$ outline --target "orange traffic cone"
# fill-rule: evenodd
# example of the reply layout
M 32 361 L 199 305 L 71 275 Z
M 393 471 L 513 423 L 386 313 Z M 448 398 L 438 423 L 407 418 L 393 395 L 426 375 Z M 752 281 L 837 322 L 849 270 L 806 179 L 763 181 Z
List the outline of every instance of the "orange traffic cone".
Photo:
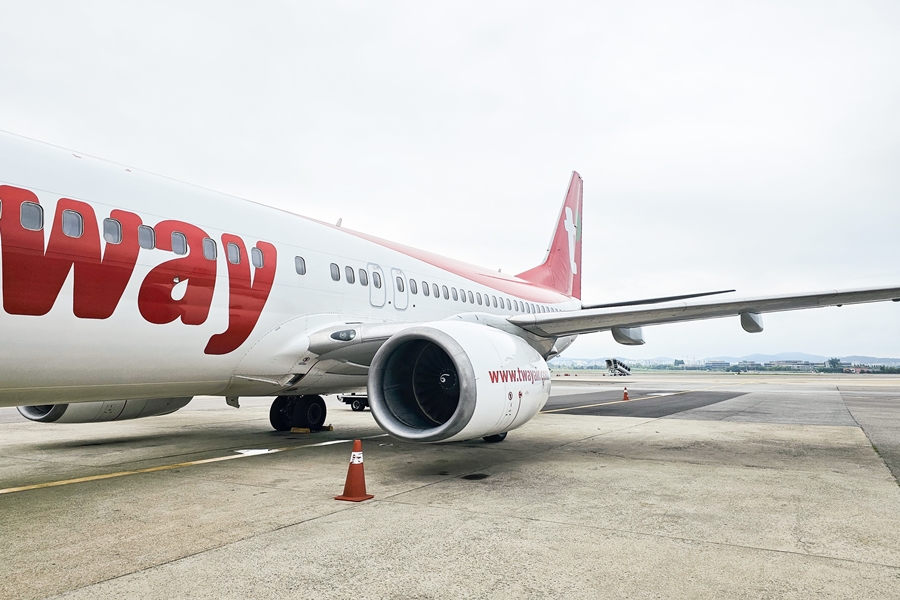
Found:
M 361 440 L 355 440 L 354 442 L 343 494 L 334 498 L 337 500 L 358 502 L 373 498 L 374 496 L 366 493 L 366 488 L 363 463 L 363 457 Z
M 629 401 L 629 397 L 627 389 L 627 387 L 624 388 L 623 401 Z

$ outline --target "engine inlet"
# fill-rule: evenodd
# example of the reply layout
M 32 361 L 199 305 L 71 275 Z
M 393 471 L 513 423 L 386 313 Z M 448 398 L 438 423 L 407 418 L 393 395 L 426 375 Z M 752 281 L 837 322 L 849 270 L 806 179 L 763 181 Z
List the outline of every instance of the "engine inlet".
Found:
M 475 380 L 471 364 L 459 344 L 444 332 L 432 328 L 423 327 L 411 329 L 395 336 L 380 349 L 370 368 L 369 401 L 374 417 L 385 430 L 399 438 L 418 441 L 437 441 L 448 438 L 466 426 L 474 410 Z
M 459 402 L 459 375 L 449 356 L 438 345 L 426 340 L 413 340 L 403 345 L 392 354 L 386 366 L 384 396 L 388 409 L 405 425 L 418 428 L 433 427 L 445 424 L 456 410 Z

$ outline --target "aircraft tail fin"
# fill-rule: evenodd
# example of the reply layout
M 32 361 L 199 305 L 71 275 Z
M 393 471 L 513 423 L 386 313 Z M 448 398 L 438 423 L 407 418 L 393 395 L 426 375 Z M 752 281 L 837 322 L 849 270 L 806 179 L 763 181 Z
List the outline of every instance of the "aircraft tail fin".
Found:
M 577 299 L 581 299 L 582 216 L 583 180 L 577 172 L 573 172 L 565 198 L 557 220 L 545 259 L 541 264 L 518 275 L 518 277 L 535 284 L 550 288 Z

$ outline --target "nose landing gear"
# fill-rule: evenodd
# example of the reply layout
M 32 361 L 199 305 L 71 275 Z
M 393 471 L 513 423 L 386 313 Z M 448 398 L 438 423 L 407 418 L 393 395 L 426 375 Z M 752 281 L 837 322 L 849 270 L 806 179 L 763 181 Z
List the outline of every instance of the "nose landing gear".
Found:
M 306 396 L 280 396 L 276 398 L 270 409 L 270 422 L 273 428 L 278 431 L 288 431 L 293 427 L 306 428 L 314 431 L 322 429 L 325 422 L 327 411 L 324 400 L 319 395 L 310 395 Z

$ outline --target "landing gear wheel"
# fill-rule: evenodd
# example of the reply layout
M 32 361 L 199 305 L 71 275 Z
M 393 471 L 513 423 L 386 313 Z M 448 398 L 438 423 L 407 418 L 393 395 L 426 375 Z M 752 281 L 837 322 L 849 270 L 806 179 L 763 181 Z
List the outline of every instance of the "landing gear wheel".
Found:
M 327 409 L 324 401 L 319 395 L 301 396 L 294 410 L 293 427 L 308 428 L 314 431 L 321 430 L 324 425 L 327 414 Z
M 293 427 L 306 428 L 316 431 L 322 429 L 327 415 L 327 410 L 324 400 L 319 396 L 314 395 L 310 396 L 280 396 L 276 398 L 270 409 L 270 422 L 273 428 L 278 431 L 288 431 Z
M 363 402 L 357 399 L 354 399 L 351 403 L 351 409 L 358 412 L 360 411 L 364 411 L 365 409 L 365 404 L 361 403 Z
M 277 431 L 289 431 L 292 426 L 292 415 L 294 406 L 298 398 L 297 396 L 279 396 L 273 402 L 271 406 L 269 416 L 272 427 Z
M 507 431 L 502 433 L 483 437 L 483 440 L 488 443 L 496 443 L 501 442 L 506 439 L 507 435 Z

